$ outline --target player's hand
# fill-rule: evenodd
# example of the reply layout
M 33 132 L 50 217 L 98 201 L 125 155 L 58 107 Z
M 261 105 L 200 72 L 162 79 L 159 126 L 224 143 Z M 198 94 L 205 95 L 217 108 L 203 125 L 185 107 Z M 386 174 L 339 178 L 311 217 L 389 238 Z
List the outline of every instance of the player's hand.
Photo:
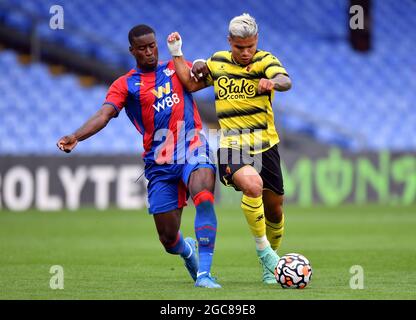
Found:
M 170 34 L 169 35 L 167 39 L 167 44 L 169 51 L 172 56 L 182 56 L 183 54 L 181 49 L 182 45 L 182 41 L 180 36 L 178 32 L 174 32 Z
M 191 73 L 192 78 L 197 82 L 206 78 L 209 73 L 209 70 L 206 64 L 205 60 L 199 59 L 198 59 L 194 61 L 192 66 Z
M 70 136 L 65 136 L 59 139 L 59 140 L 57 143 L 58 148 L 63 151 L 67 153 L 69 153 L 74 149 L 78 142 L 78 141 L 74 135 L 68 135 Z
M 264 78 L 261 78 L 258 85 L 258 93 L 261 94 L 263 93 L 272 91 L 274 88 L 275 84 L 272 80 Z

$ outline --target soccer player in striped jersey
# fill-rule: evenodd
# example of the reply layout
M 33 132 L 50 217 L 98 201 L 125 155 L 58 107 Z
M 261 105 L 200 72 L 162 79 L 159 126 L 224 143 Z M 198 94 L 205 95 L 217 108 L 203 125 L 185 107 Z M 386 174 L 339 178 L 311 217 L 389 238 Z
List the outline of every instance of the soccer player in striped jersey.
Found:
M 177 76 L 173 61 L 158 63 L 158 50 L 155 33 L 148 25 L 137 25 L 129 31 L 130 51 L 137 63 L 137 67 L 115 80 L 109 89 L 105 101 L 100 110 L 81 127 L 72 134 L 61 138 L 57 144 L 62 151 L 69 152 L 81 141 L 88 138 L 104 128 L 111 119 L 116 117 L 124 107 L 127 115 L 139 133 L 143 136 L 145 175 L 148 180 L 149 213 L 153 215 L 159 238 L 166 251 L 171 254 L 179 255 L 184 259 L 185 265 L 193 279 L 196 287 L 222 288 L 210 274 L 215 244 L 217 223 L 214 207 L 215 166 L 213 158 L 202 130 L 202 125 L 195 101 L 190 93 L 186 91 Z M 184 239 L 180 231 L 181 214 L 190 193 L 196 208 L 196 214 L 194 226 L 198 245 L 199 256 L 196 251 L 196 241 L 190 237 Z
M 207 61 L 195 61 L 191 70 L 185 62 L 181 49 L 182 42 L 179 34 L 175 32 L 168 36 L 168 46 L 173 57 L 178 75 L 188 91 L 193 92 L 213 84 L 215 92 L 215 104 L 221 130 L 220 146 L 218 153 L 220 179 L 223 184 L 230 186 L 243 193 L 241 206 L 255 240 L 257 254 L 263 266 L 263 283 L 277 283 L 273 273 L 278 260 L 277 250 L 280 245 L 284 228 L 284 217 L 282 209 L 284 192 L 282 174 L 278 149 L 279 137 L 275 127 L 272 106 L 275 91 L 285 91 L 291 89 L 291 81 L 286 71 L 278 59 L 271 53 L 257 49 L 258 39 L 258 27 L 254 18 L 246 14 L 234 18 L 230 21 L 228 39 L 232 50 L 215 52 Z M 240 161 L 232 161 L 236 158 Z

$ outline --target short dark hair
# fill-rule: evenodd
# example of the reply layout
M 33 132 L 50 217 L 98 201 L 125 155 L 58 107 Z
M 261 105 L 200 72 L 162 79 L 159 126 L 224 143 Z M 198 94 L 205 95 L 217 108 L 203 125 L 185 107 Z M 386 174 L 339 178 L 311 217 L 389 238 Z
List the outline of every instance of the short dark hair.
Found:
M 142 24 L 134 26 L 129 32 L 128 37 L 128 39 L 131 46 L 133 41 L 133 40 L 135 37 L 139 37 L 147 34 L 151 34 L 151 33 L 155 34 L 155 32 L 150 26 Z

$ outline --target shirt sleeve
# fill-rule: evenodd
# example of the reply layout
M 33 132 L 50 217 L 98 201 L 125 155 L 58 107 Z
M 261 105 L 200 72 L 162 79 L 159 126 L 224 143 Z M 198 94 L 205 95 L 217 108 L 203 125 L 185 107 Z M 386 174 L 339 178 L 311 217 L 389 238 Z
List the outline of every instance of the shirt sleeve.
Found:
M 102 104 L 109 104 L 113 106 L 114 108 L 118 113 L 124 108 L 128 93 L 127 83 L 126 78 L 124 75 L 113 82 L 109 88 L 106 97 L 105 102 Z
M 272 55 L 268 55 L 262 60 L 263 64 L 263 72 L 268 79 L 273 79 L 276 75 L 281 74 L 288 76 L 288 74 L 286 70 L 282 65 L 280 61 L 274 56 Z

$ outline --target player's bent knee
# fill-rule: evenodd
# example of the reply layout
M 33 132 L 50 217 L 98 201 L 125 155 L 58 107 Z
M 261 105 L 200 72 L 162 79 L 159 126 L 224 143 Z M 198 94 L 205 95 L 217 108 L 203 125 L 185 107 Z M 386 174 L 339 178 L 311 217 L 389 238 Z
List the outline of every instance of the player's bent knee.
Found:
M 161 243 L 167 252 L 170 248 L 174 247 L 177 242 L 178 238 L 177 239 L 177 234 L 163 234 L 158 236 Z
M 215 176 L 214 172 L 210 169 L 206 168 L 202 168 L 193 172 L 191 175 L 188 187 L 190 192 L 191 196 L 194 196 L 202 191 L 207 190 L 211 191 L 209 192 L 214 192 L 215 182 Z
M 245 190 L 243 190 L 243 193 L 248 196 L 256 198 L 261 196 L 262 187 L 261 185 L 257 185 L 255 186 L 251 186 Z
M 241 185 L 241 189 L 245 195 L 249 196 L 250 197 L 258 197 L 262 195 L 263 187 L 263 183 L 261 178 L 259 177 L 248 177 L 246 178 L 245 178 Z
M 236 172 L 233 176 L 233 181 L 236 186 L 247 196 L 252 197 L 258 197 L 262 195 L 263 189 L 263 182 L 261 177 L 253 167 L 247 165 Z

